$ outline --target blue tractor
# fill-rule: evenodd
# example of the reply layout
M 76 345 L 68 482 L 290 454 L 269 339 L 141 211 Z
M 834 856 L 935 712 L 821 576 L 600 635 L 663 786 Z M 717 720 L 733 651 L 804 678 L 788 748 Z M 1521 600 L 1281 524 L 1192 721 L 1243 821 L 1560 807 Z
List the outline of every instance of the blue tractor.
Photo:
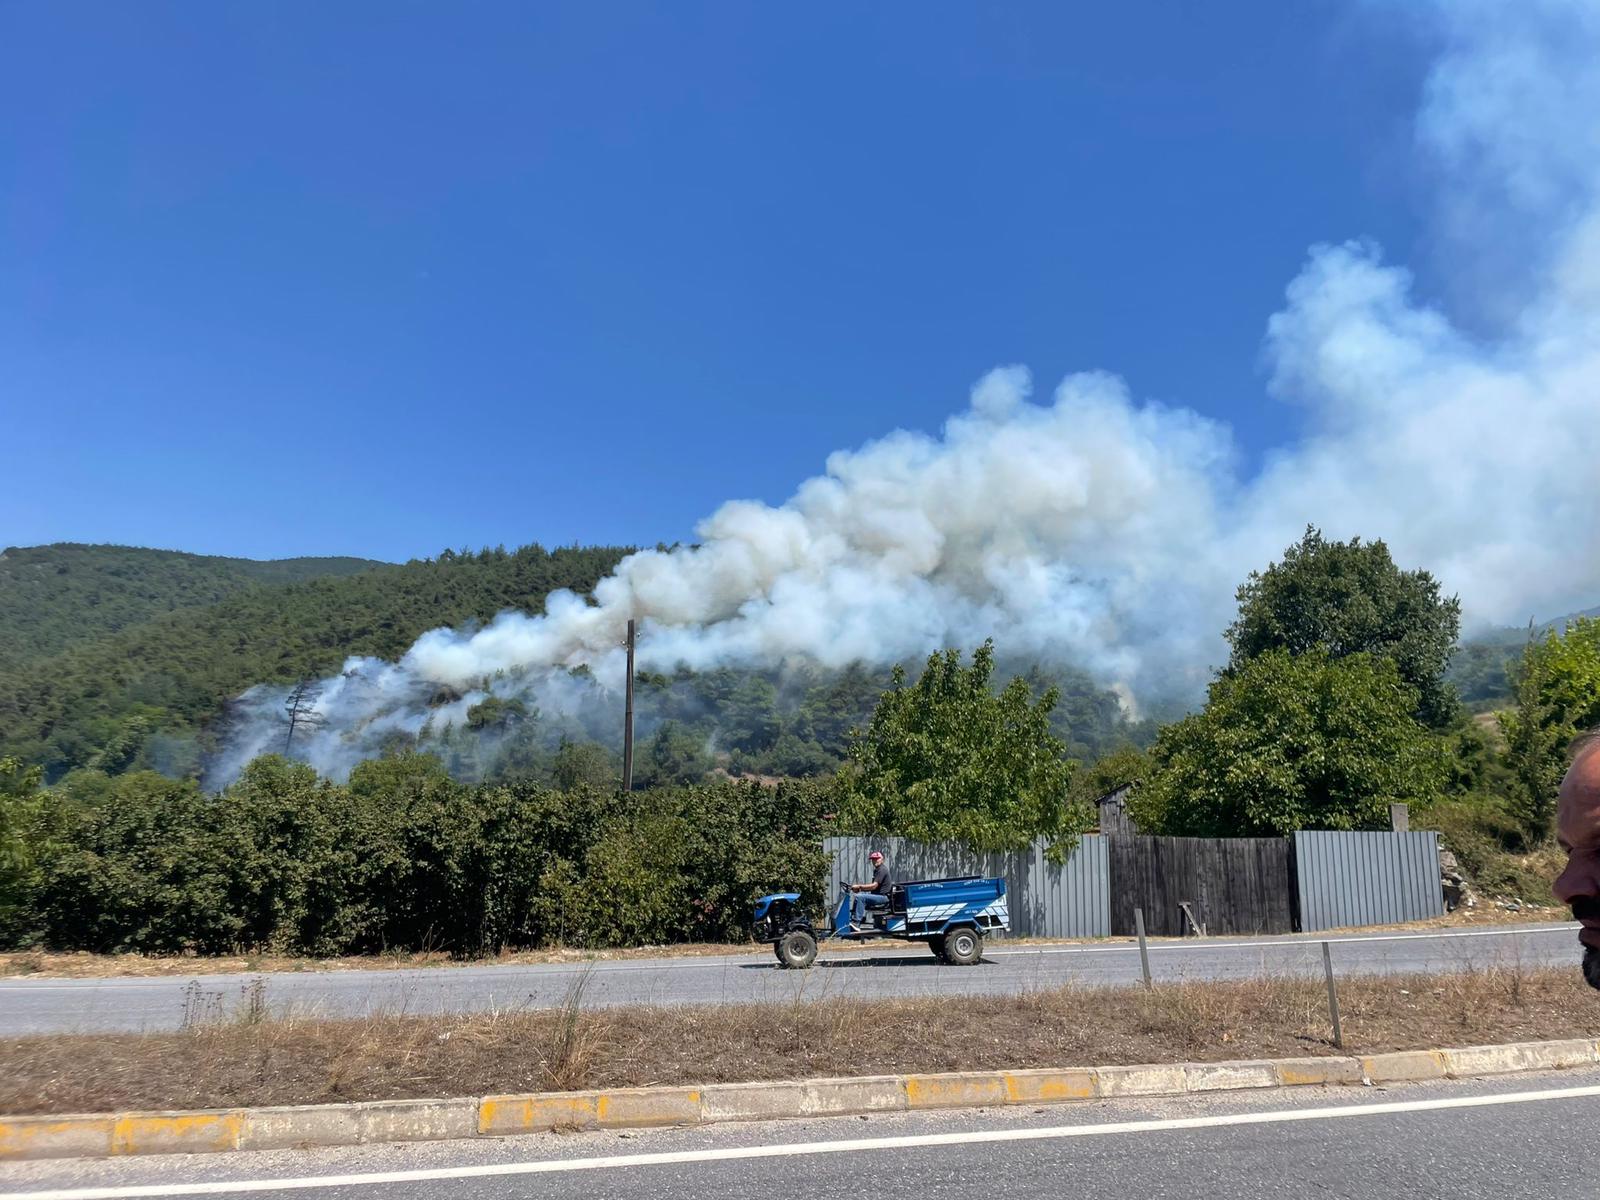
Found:
M 972 876 L 907 882 L 893 886 L 888 905 L 867 910 L 867 926 L 851 927 L 851 891 L 845 886 L 830 925 L 814 922 L 802 907 L 800 893 L 779 893 L 762 897 L 754 908 L 753 935 L 756 941 L 772 945 L 779 964 L 785 968 L 806 969 L 813 963 L 823 940 L 857 941 L 885 938 L 925 942 L 937 958 L 951 965 L 968 966 L 981 962 L 985 937 L 1010 930 L 1004 879 Z

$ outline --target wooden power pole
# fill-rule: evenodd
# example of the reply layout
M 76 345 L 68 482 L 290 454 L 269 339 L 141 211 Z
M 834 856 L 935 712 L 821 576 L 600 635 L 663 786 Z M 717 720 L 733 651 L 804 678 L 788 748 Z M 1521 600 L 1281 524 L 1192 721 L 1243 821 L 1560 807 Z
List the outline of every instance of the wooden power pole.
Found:
M 633 769 L 634 693 L 635 656 L 635 620 L 629 619 L 627 623 L 626 650 L 625 717 L 623 749 L 623 769 L 622 790 L 627 793 L 632 791 Z

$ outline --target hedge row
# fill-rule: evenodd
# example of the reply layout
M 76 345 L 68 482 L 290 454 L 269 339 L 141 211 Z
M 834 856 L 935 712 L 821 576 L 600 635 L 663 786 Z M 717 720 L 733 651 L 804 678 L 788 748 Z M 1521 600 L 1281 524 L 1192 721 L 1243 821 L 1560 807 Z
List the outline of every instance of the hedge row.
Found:
M 310 768 L 272 757 L 256 760 L 227 791 L 209 796 L 190 784 L 151 774 L 71 777 L 44 797 L 31 825 L 28 872 L 13 877 L 0 939 L 12 945 L 112 951 L 228 953 L 248 950 L 317 955 L 432 949 L 467 955 L 555 944 L 590 947 L 743 939 L 753 898 L 770 890 L 795 888 L 820 893 L 827 866 L 820 848 L 823 802 L 819 786 L 800 781 L 773 789 L 731 782 L 627 795 L 581 790 L 562 792 L 531 785 L 471 786 L 454 783 L 431 756 L 411 755 L 362 764 L 344 786 L 321 779 Z

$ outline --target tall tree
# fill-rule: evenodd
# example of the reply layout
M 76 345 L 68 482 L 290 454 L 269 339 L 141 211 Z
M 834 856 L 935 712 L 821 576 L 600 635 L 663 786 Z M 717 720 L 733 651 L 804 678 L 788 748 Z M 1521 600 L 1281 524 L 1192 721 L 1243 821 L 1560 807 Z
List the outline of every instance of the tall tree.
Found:
M 490 695 L 481 702 L 467 708 L 465 723 L 467 728 L 475 732 L 502 732 L 528 719 L 530 715 L 527 705 L 523 701 L 516 699 L 507 700 L 497 696 Z M 536 709 L 532 716 L 537 721 L 538 714 Z
M 1154 775 L 1130 795 L 1129 810 L 1144 830 L 1174 835 L 1203 836 L 1283 835 L 1298 829 L 1346 830 L 1384 827 L 1389 802 L 1423 804 L 1438 797 L 1445 773 L 1440 740 L 1411 717 L 1418 697 L 1392 660 L 1360 653 L 1336 659 L 1317 647 L 1296 656 L 1278 648 L 1247 660 L 1212 684 L 1204 710 L 1162 730 L 1153 749 Z
M 555 752 L 550 771 L 552 786 L 561 791 L 571 791 L 585 786 L 599 792 L 615 790 L 618 779 L 618 766 L 615 756 L 605 747 L 593 741 L 578 741 L 562 738 Z
M 1457 643 L 1460 621 L 1460 600 L 1442 596 L 1438 582 L 1426 570 L 1400 570 L 1383 541 L 1329 541 L 1309 525 L 1301 541 L 1287 548 L 1281 561 L 1253 574 L 1238 590 L 1239 614 L 1226 635 L 1232 648 L 1230 672 L 1268 651 L 1283 650 L 1295 655 L 1318 649 L 1334 659 L 1353 654 L 1369 654 L 1393 660 L 1404 682 L 1417 691 L 1417 717 L 1436 728 L 1449 722 L 1457 708 L 1456 696 L 1443 678 Z
M 1510 806 L 1525 835 L 1536 842 L 1550 838 L 1558 788 L 1566 763 L 1567 745 L 1579 734 L 1600 724 L 1600 619 L 1577 618 L 1563 630 L 1530 641 L 1514 671 L 1516 707 L 1499 718 L 1507 743 L 1506 758 L 1516 778 Z
M 287 716 L 287 728 L 284 750 L 285 757 L 291 756 L 294 737 L 297 732 L 304 734 L 310 733 L 324 722 L 324 717 L 316 709 L 316 704 L 322 693 L 321 685 L 310 679 L 302 679 L 294 685 L 286 698 L 284 706 Z
M 693 732 L 676 722 L 670 720 L 663 723 L 645 744 L 635 766 L 634 787 L 663 787 L 687 784 L 700 780 L 710 768 L 711 763 L 703 740 Z
M 866 833 L 900 835 L 919 840 L 955 840 L 979 851 L 1024 848 L 1039 836 L 1050 838 L 1058 854 L 1070 848 L 1093 819 L 1083 806 L 1070 803 L 1069 788 L 1074 766 L 1050 728 L 1050 714 L 1058 695 L 1052 688 L 1034 702 L 1027 680 L 1016 678 L 997 694 L 990 686 L 995 664 L 993 642 L 984 642 L 966 667 L 955 649 L 931 656 L 917 683 L 906 687 L 903 668 L 895 670 L 892 690 L 883 694 L 867 728 L 852 742 L 849 768 L 839 776 L 841 825 Z
M 44 802 L 38 789 L 42 773 L 38 767 L 28 767 L 13 757 L 0 758 L 0 946 L 9 943 L 14 925 L 27 904 L 37 873 L 37 858 L 43 835 Z

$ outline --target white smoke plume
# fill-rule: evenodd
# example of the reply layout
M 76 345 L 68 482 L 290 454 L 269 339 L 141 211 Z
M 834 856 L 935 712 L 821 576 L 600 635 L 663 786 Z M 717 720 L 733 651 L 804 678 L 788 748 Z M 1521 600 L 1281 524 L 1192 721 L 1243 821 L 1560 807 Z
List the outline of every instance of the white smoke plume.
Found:
M 1470 622 L 1509 622 L 1595 603 L 1600 587 L 1600 70 L 1600 5 L 1463 3 L 1429 7 L 1429 34 L 1442 44 L 1416 124 L 1416 153 L 1438 182 L 1437 242 L 1460 267 L 1451 276 L 1476 321 L 1494 313 L 1493 329 L 1476 333 L 1413 296 L 1411 276 L 1365 242 L 1317 246 L 1268 325 L 1265 347 L 1272 396 L 1305 409 L 1309 433 L 1249 479 L 1239 478 L 1228 428 L 1187 410 L 1138 403 L 1114 375 L 1074 374 L 1041 404 L 1024 367 L 1001 367 L 984 378 L 938 437 L 902 431 L 834 456 L 783 505 L 731 500 L 699 525 L 695 547 L 633 554 L 586 599 L 558 592 L 538 616 L 508 611 L 477 631 L 432 630 L 397 663 L 352 659 L 318 701 L 325 723 L 302 748 L 317 767 L 337 775 L 391 734 L 459 720 L 487 694 L 530 696 L 543 708 L 570 712 L 585 690 L 619 684 L 624 622 L 638 617 L 643 667 L 773 666 L 788 661 L 891 663 L 993 637 L 1008 655 L 1076 665 L 1133 694 L 1195 693 L 1218 660 L 1237 582 L 1272 559 L 1311 522 L 1333 537 L 1384 537 L 1404 565 L 1426 567 L 1462 597 Z M 255 688 L 241 700 L 242 731 L 225 756 L 223 775 L 281 737 L 281 690 Z M 594 681 L 574 680 L 567 671 L 588 666 Z M 432 708 L 442 688 L 461 698 Z

